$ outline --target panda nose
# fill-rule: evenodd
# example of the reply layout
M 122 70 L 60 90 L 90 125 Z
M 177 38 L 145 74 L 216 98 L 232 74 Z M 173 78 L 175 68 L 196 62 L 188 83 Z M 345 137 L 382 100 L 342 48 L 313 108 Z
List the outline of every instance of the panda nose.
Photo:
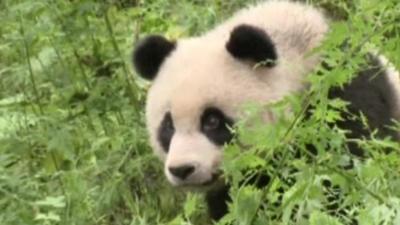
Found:
M 170 173 L 179 178 L 182 180 L 185 180 L 188 176 L 194 172 L 195 168 L 193 165 L 181 165 L 183 166 L 174 167 L 170 167 L 168 168 L 170 172 Z

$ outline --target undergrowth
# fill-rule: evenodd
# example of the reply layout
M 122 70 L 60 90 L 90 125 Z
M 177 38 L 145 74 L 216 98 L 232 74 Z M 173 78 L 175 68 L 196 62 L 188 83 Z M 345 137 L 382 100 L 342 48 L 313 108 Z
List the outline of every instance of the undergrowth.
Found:
M 148 144 L 143 116 L 147 83 L 136 77 L 131 68 L 131 49 L 137 39 L 151 33 L 161 33 L 172 39 L 203 33 L 231 15 L 234 11 L 256 1 L 236 0 L 232 1 L 214 0 L 197 1 L 155 0 L 60 1 L 52 0 L 1 0 L 0 5 L 0 149 L 0 224 L 10 225 L 19 224 L 210 224 L 201 195 L 182 193 L 172 188 L 165 180 L 160 161 L 154 157 Z M 226 147 L 223 167 L 227 179 L 232 183 L 230 212 L 219 224 L 348 224 L 355 219 L 361 224 L 400 224 L 400 147 L 398 143 L 372 135 L 370 139 L 351 140 L 345 138 L 345 131 L 330 125 L 341 118 L 339 111 L 345 110 L 346 103 L 337 99 L 327 100 L 328 89 L 334 86 L 341 86 L 352 79 L 359 69 L 366 66 L 363 55 L 372 50 L 384 54 L 396 68 L 400 68 L 400 3 L 396 0 L 360 0 L 356 1 L 336 0 L 313 0 L 309 3 L 322 7 L 334 18 L 330 35 L 318 51 L 323 52 L 324 60 L 334 70 L 327 70 L 322 67 L 309 77 L 312 89 L 300 96 L 292 96 L 272 107 L 278 120 L 275 125 L 260 125 L 249 130 L 240 125 L 236 129 L 240 142 L 251 143 L 253 147 L 243 154 L 235 143 Z M 261 190 L 239 182 L 252 174 L 266 171 L 273 175 L 270 184 Z M 345 146 L 348 141 L 363 146 L 368 156 L 365 160 L 350 156 Z M 310 143 L 317 147 L 318 157 L 308 154 L 307 147 Z M 256 119 L 257 107 L 248 107 L 249 120 Z M 314 107 L 313 116 L 305 118 L 303 113 L 306 106 Z M 354 161 L 354 169 L 345 170 L 342 166 L 350 160 Z M 334 203 L 327 200 L 327 192 L 336 196 Z M 327 210 L 326 204 L 337 204 L 333 211 Z M 326 180 L 330 180 L 332 188 L 321 185 Z M 289 114 L 285 109 L 289 104 L 293 110 Z

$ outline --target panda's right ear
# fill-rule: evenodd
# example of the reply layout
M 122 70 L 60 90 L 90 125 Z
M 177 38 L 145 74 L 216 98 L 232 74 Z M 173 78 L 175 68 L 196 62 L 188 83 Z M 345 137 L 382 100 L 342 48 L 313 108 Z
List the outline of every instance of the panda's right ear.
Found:
M 133 52 L 133 63 L 136 70 L 139 75 L 144 78 L 148 80 L 153 80 L 155 77 L 161 65 L 167 56 L 175 49 L 176 43 L 168 40 L 162 36 L 156 35 L 151 35 L 139 41 L 136 45 Z

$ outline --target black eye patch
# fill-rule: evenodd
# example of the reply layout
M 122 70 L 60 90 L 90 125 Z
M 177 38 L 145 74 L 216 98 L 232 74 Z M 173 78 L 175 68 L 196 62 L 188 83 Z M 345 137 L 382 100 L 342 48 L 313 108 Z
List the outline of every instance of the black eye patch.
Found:
M 217 108 L 212 107 L 205 109 L 201 117 L 200 122 L 201 123 L 200 128 L 201 132 L 211 141 L 217 145 L 223 145 L 228 142 L 233 138 L 233 134 L 228 127 L 232 127 L 234 123 L 232 119 L 228 117 L 220 110 Z
M 162 147 L 165 152 L 168 152 L 171 140 L 175 132 L 175 128 L 173 122 L 172 117 L 170 112 L 167 112 L 164 117 L 162 121 L 158 130 L 158 140 Z

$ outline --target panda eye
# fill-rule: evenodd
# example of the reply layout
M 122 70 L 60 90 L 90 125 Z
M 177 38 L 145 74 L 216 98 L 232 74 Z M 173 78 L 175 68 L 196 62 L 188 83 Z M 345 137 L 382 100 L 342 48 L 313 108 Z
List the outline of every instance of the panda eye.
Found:
M 220 110 L 217 108 L 211 107 L 205 109 L 201 117 L 200 122 L 200 130 L 209 140 L 218 145 L 223 145 L 228 142 L 232 139 L 233 135 L 231 131 L 228 127 L 233 126 L 233 120 L 228 117 Z
M 163 125 L 165 130 L 172 131 L 170 130 L 174 130 L 174 127 L 171 116 L 170 115 L 169 113 L 168 115 L 164 121 Z
M 168 152 L 170 143 L 173 136 L 175 132 L 175 128 L 174 126 L 172 117 L 170 112 L 167 112 L 164 117 L 162 121 L 158 130 L 158 140 L 160 143 L 165 152 Z
M 214 130 L 219 128 L 221 124 L 221 117 L 220 119 L 219 115 L 212 113 L 214 114 L 210 114 L 205 117 L 203 125 L 203 129 L 206 131 L 209 131 Z

